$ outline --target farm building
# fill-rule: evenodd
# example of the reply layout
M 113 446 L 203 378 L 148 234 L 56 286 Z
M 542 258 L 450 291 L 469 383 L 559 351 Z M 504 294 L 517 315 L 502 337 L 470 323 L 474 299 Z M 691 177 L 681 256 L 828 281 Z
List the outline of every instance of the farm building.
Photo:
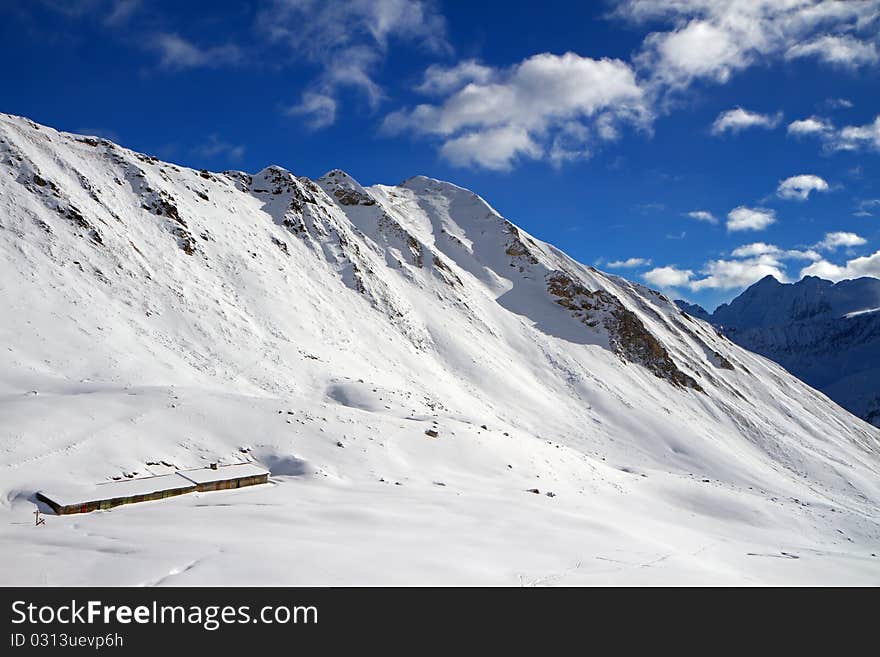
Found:
M 38 492 L 37 498 L 49 505 L 59 515 L 90 512 L 100 509 L 109 509 L 120 505 L 167 498 L 196 491 L 195 483 L 177 473 L 172 474 L 136 479 L 132 479 L 102 483 L 91 486 L 64 486 Z
M 87 486 L 60 486 L 38 492 L 36 497 L 47 504 L 59 515 L 89 512 L 102 509 L 109 509 L 121 505 L 163 499 L 193 492 L 232 489 L 268 482 L 269 471 L 251 463 L 223 466 L 214 464 L 210 467 L 176 472 L 170 474 L 108 482 Z
M 245 486 L 267 483 L 269 471 L 252 463 L 242 463 L 233 465 L 209 467 L 193 470 L 181 471 L 180 474 L 194 483 L 199 492 L 237 488 Z

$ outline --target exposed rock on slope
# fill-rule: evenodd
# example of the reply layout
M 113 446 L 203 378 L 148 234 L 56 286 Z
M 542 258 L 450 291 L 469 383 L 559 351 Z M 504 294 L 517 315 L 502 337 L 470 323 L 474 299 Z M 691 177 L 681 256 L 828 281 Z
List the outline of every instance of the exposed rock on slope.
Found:
M 603 290 L 590 291 L 567 275 L 560 272 L 548 276 L 548 291 L 557 298 L 557 303 L 571 311 L 574 316 L 590 328 L 602 327 L 607 331 L 610 344 L 615 353 L 628 360 L 643 365 L 659 378 L 668 380 L 676 385 L 704 391 L 693 378 L 681 372 L 663 346 L 648 330 L 635 313 L 629 310 L 613 295 Z

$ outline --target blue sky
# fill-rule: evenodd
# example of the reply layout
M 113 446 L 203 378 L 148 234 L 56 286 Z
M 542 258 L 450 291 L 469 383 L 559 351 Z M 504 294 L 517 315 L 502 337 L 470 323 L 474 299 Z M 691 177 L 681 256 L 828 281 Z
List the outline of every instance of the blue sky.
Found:
M 807 273 L 835 280 L 880 272 L 880 0 L 676 0 L 623 0 L 619 2 L 431 2 L 423 0 L 236 0 L 186 3 L 151 0 L 8 0 L 0 2 L 0 111 L 23 115 L 63 130 L 100 134 L 131 148 L 196 168 L 257 170 L 274 163 L 311 178 L 341 167 L 364 184 L 395 183 L 418 173 L 448 180 L 477 191 L 513 222 L 581 260 L 712 308 L 768 273 L 790 282 Z

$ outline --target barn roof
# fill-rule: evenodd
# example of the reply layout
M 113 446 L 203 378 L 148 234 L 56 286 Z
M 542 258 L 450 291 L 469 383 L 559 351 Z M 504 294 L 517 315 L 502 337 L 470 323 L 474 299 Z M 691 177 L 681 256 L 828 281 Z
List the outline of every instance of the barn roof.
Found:
M 243 478 L 268 475 L 269 471 L 264 468 L 252 463 L 243 463 L 239 464 L 220 466 L 216 469 L 208 468 L 203 468 L 192 470 L 180 471 L 179 474 L 191 481 L 197 484 L 204 484 Z
M 190 489 L 194 487 L 193 481 L 176 473 L 171 474 L 106 482 L 91 485 L 63 484 L 54 485 L 50 488 L 39 491 L 43 496 L 62 506 L 78 505 L 103 500 L 129 497 L 137 495 L 147 495 L 158 492 L 172 490 Z
M 78 506 L 93 502 L 151 494 L 168 491 L 179 491 L 188 492 L 196 490 L 197 485 L 268 475 L 269 471 L 255 464 L 243 463 L 210 468 L 202 468 L 176 472 L 169 474 L 113 481 L 90 485 L 74 484 L 56 484 L 46 489 L 40 490 L 39 494 L 60 506 Z

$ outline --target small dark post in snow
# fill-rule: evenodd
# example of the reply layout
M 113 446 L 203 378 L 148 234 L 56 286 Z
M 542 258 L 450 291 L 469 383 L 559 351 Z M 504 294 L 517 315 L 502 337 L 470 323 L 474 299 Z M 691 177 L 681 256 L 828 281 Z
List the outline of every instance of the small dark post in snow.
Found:
M 34 510 L 35 520 L 35 526 L 38 526 L 42 524 L 45 524 L 45 519 L 41 518 L 40 517 L 40 513 L 39 509 L 35 511 Z

